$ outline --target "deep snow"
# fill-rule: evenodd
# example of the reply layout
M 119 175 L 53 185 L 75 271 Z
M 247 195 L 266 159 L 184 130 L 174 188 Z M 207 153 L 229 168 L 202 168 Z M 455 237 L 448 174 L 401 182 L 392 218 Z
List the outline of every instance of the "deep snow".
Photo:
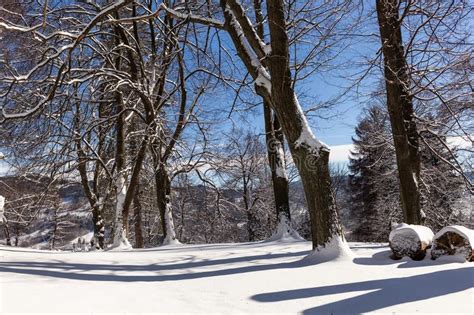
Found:
M 304 241 L 293 240 L 254 243 L 203 245 L 172 245 L 154 249 L 105 252 L 54 252 L 0 246 L 0 313 L 26 312 L 43 313 L 135 313 L 139 312 L 156 313 L 272 313 L 347 314 L 372 312 L 381 313 L 455 313 L 474 314 L 474 264 L 454 262 L 450 257 L 444 257 L 434 261 L 427 259 L 416 262 L 406 258 L 396 261 L 389 259 L 390 252 L 386 244 L 349 243 L 355 255 L 351 258 L 314 264 L 314 260 L 305 258 L 311 249 L 311 243 Z

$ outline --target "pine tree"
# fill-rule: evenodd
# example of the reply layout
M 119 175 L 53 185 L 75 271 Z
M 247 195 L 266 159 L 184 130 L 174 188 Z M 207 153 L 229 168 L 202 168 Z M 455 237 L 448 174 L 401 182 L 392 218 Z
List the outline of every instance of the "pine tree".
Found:
M 380 106 L 371 106 L 355 129 L 356 136 L 353 140 L 355 148 L 349 163 L 349 186 L 352 215 L 356 223 L 352 233 L 354 239 L 360 241 L 386 241 L 392 222 L 402 222 L 402 210 L 399 200 L 400 189 L 392 137 L 389 128 L 388 113 Z M 437 231 L 443 226 L 455 223 L 461 223 L 462 217 L 457 205 L 463 196 L 464 188 L 463 181 L 460 175 L 453 170 L 449 163 L 453 164 L 455 157 L 450 149 L 445 146 L 446 137 L 439 138 L 440 130 L 433 132 L 428 128 L 424 128 L 420 135 L 421 142 L 420 149 L 421 168 L 420 179 L 420 193 L 422 206 L 424 210 L 423 216 L 425 220 L 424 224 Z M 427 117 L 426 121 L 435 121 L 433 117 Z
M 355 149 L 349 161 L 349 169 L 351 173 L 349 177 L 349 189 L 353 215 L 357 222 L 352 234 L 355 239 L 361 241 L 385 241 L 390 229 L 390 223 L 399 219 L 401 214 L 399 210 L 398 197 L 398 183 L 396 172 L 393 147 L 390 141 L 390 137 L 388 127 L 388 117 L 381 107 L 373 106 L 367 110 L 366 115 L 360 122 L 355 130 L 356 135 L 353 139 Z

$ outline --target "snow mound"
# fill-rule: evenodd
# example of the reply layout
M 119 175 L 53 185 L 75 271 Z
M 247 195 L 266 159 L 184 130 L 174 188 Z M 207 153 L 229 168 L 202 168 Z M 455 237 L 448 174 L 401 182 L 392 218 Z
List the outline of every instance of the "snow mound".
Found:
M 402 235 L 409 239 L 413 238 L 417 239 L 421 242 L 425 243 L 427 246 L 431 244 L 433 239 L 434 234 L 431 229 L 425 226 L 417 225 L 412 225 L 401 223 L 394 228 L 391 232 L 389 236 L 389 241 L 392 242 L 396 236 Z
M 132 249 L 132 245 L 129 242 L 125 234 L 125 231 L 122 231 L 121 236 L 110 246 L 109 246 L 108 250 L 113 251 L 127 250 L 131 250 Z
M 108 249 L 110 251 L 115 251 L 130 250 L 133 248 L 127 239 L 124 240 L 122 240 L 119 244 L 115 244 L 111 245 Z
M 310 254 L 303 259 L 303 262 L 309 264 L 316 264 L 331 261 L 350 261 L 352 262 L 355 256 L 349 246 L 347 242 L 337 235 L 332 237 L 328 243 L 324 246 L 320 246 L 312 251 Z
M 268 240 L 267 238 L 267 242 L 275 242 L 296 241 L 304 241 L 304 238 L 300 236 L 298 232 L 291 227 L 289 223 L 286 219 L 280 219 L 276 230 L 273 234 Z
M 182 245 L 182 243 L 175 237 L 166 237 L 163 241 L 161 245 L 161 246 L 176 245 Z

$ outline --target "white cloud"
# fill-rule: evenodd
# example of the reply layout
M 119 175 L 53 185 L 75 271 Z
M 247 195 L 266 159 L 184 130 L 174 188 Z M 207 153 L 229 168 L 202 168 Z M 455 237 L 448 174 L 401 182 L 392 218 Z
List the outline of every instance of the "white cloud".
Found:
M 355 149 L 353 144 L 343 144 L 345 145 L 340 145 L 330 146 L 331 151 L 330 154 L 330 162 L 338 163 L 343 162 L 343 163 L 347 163 L 350 155 L 350 151 Z
M 355 151 L 353 144 L 344 144 L 340 145 L 330 146 L 331 151 L 330 156 L 330 162 L 337 163 L 344 162 L 342 163 L 347 163 L 350 155 L 350 151 Z M 472 149 L 474 146 L 473 142 L 463 137 L 458 136 L 456 137 L 448 137 L 447 142 L 450 147 L 454 147 L 468 149 Z

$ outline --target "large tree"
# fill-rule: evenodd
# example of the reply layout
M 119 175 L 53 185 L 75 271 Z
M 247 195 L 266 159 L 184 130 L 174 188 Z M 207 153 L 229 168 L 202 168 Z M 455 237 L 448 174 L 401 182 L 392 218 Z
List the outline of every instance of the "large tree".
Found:
M 400 182 L 400 194 L 405 221 L 410 224 L 420 224 L 422 220 L 419 185 L 420 179 L 420 164 L 419 141 L 413 106 L 413 96 L 410 91 L 411 79 L 409 75 L 403 44 L 401 26 L 401 20 L 399 12 L 400 6 L 400 0 L 377 0 L 377 13 L 384 60 L 384 72 L 386 85 L 387 105 L 390 118 L 397 161 L 397 165 Z

